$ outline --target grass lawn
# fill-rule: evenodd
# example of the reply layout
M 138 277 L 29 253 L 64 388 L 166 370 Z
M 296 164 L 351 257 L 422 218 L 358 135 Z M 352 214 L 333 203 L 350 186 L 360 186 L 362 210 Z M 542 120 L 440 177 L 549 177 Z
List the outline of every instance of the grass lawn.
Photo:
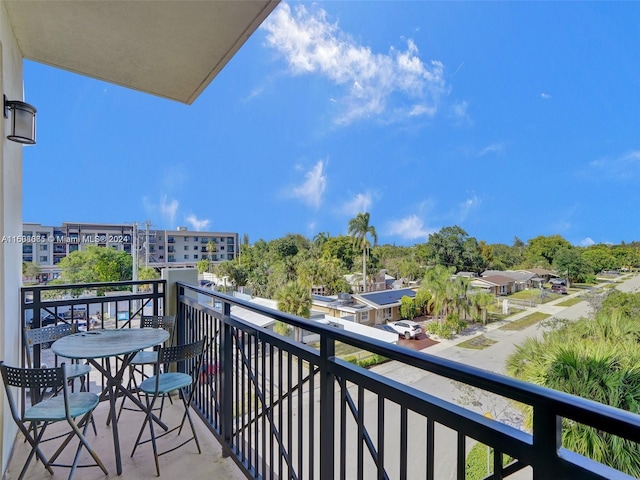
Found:
M 458 347 L 474 349 L 480 350 L 492 345 L 497 342 L 488 338 L 483 335 L 478 336 L 473 338 L 457 344 Z
M 577 297 L 573 297 L 566 300 L 562 302 L 555 304 L 557 306 L 562 306 L 567 307 L 572 306 L 583 301 L 582 299 Z
M 552 315 L 540 312 L 536 312 L 519 319 L 504 325 L 498 328 L 504 330 L 521 330 L 537 323 Z
M 521 290 L 517 292 L 511 294 L 506 298 L 510 298 L 524 300 L 528 300 L 537 299 L 540 295 L 540 291 L 536 289 L 530 289 L 526 290 Z
M 360 348 L 337 341 L 335 344 L 335 355 L 340 358 L 342 358 L 348 355 L 355 355 L 360 353 L 364 356 L 366 354 L 370 354 L 370 352 L 364 351 Z M 318 350 L 320 349 L 320 342 L 309 343 L 309 346 Z

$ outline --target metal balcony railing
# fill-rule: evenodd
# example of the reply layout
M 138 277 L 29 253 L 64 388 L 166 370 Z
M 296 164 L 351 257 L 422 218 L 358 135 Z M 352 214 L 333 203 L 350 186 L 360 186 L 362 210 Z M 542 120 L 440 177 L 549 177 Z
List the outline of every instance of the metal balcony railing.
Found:
M 205 335 L 211 340 L 195 397 L 195 408 L 248 478 L 271 479 L 415 479 L 466 478 L 466 455 L 472 443 L 479 442 L 494 449 L 493 473 L 485 478 L 582 479 L 606 479 L 631 477 L 562 447 L 562 418 L 640 443 L 640 416 L 590 401 L 459 363 L 357 335 L 330 326 L 319 324 L 193 285 L 178 283 L 178 342 L 186 342 Z M 335 348 L 344 344 L 385 357 L 420 375 L 437 375 L 530 406 L 533 412 L 533 429 L 529 432 L 500 422 L 438 397 L 438 391 L 423 391 L 338 358 Z M 276 321 L 318 336 L 320 348 L 313 348 L 276 333 L 267 326 Z M 504 462 L 503 453 L 513 460 Z
M 495 450 L 491 478 L 576 479 L 614 479 L 631 477 L 562 447 L 562 420 L 583 424 L 640 444 L 640 416 L 583 399 L 459 363 L 353 334 L 338 328 L 309 321 L 198 286 L 178 282 L 176 342 L 186 342 L 206 335 L 210 340 L 193 405 L 229 455 L 249 479 L 417 479 L 466 478 L 466 456 L 472 444 L 479 442 Z M 144 310 L 155 315 L 164 310 L 166 283 L 162 280 L 22 288 L 22 322 L 37 326 L 45 322 L 86 322 L 95 319 L 94 328 L 131 328 Z M 338 358 L 336 352 L 346 345 L 393 360 L 394 369 L 406 369 L 410 376 L 442 378 L 489 392 L 502 399 L 527 405 L 533 410 L 533 427 L 529 432 L 487 417 L 440 397 L 438 388 L 416 388 L 390 375 L 383 375 Z M 317 349 L 276 333 L 272 328 L 276 321 L 305 336 L 314 335 L 319 339 Z M 50 291 L 64 288 L 69 296 L 49 300 Z M 40 346 L 34 348 L 34 363 L 40 362 Z M 102 293 L 116 289 L 129 289 L 125 292 Z
M 79 329 L 118 328 L 130 328 L 137 325 L 142 313 L 156 315 L 163 311 L 166 289 L 166 280 L 147 280 L 143 281 L 132 281 L 101 283 L 65 285 L 30 286 L 21 288 L 21 309 L 22 327 L 38 327 L 61 323 L 75 323 Z M 43 351 L 41 345 L 35 345 L 33 349 L 33 364 L 41 365 Z

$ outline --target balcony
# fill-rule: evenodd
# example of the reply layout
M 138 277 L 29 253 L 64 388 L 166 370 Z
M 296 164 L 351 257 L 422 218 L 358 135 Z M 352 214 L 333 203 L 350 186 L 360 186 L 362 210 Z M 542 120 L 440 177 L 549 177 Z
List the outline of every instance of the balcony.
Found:
M 495 450 L 492 478 L 532 479 L 607 479 L 631 477 L 561 447 L 562 419 L 587 425 L 640 444 L 640 416 L 445 359 L 389 344 L 262 307 L 254 303 L 186 283 L 176 283 L 177 326 L 175 334 L 179 343 L 207 336 L 212 342 L 206 354 L 202 378 L 194 397 L 193 408 L 199 415 L 206 445 L 201 456 L 188 446 L 161 460 L 162 475 L 172 478 L 188 469 L 190 478 L 402 479 L 465 478 L 465 459 L 470 447 L 477 441 Z M 106 302 L 128 302 L 131 317 L 125 322 L 109 322 L 103 315 L 99 328 L 134 328 L 142 309 L 162 310 L 169 288 L 161 281 L 154 281 L 150 291 L 113 298 L 99 297 L 62 301 L 43 300 L 42 291 L 53 287 L 23 287 L 23 311 L 63 309 L 70 305 L 86 305 L 87 311 L 107 311 Z M 505 402 L 515 401 L 533 408 L 533 427 L 530 432 L 453 403 L 443 385 L 451 388 L 451 380 L 488 392 Z M 391 360 L 381 368 L 366 369 L 336 357 L 336 350 L 346 344 Z M 150 478 L 155 476 L 152 454 L 142 449 L 124 469 L 125 478 Z M 293 334 L 314 334 L 319 340 L 317 349 L 271 331 L 270 327 L 277 321 L 291 326 Z M 97 423 L 108 443 L 95 445 L 104 461 L 113 461 L 103 411 L 102 421 Z M 42 466 L 38 464 L 29 478 L 44 478 Z M 18 439 L 14 462 L 24 447 Z M 209 473 L 222 464 L 229 471 Z M 124 439 L 124 456 L 133 440 Z M 84 476 L 82 470 L 76 478 L 98 478 L 102 475 Z M 512 460 L 502 462 L 500 453 L 508 455 Z M 99 390 L 100 376 L 95 378 L 95 391 Z M 202 467 L 207 475 L 196 476 Z M 206 434 L 211 431 L 217 442 Z M 82 286 L 68 286 L 76 291 Z M 223 462 L 221 452 L 228 456 Z
M 132 459 L 130 453 L 143 420 L 141 412 L 123 410 L 120 422 L 128 427 L 119 429 L 122 452 L 123 472 L 121 476 L 117 477 L 111 428 L 106 426 L 106 421 L 109 410 L 108 403 L 103 401 L 97 408 L 94 414 L 98 436 L 89 429 L 87 439 L 100 457 L 109 473 L 109 477 L 105 477 L 98 468 L 79 469 L 74 478 L 78 480 L 91 479 L 120 478 L 130 480 L 156 479 L 154 462 L 150 444 L 140 446 Z M 204 423 L 194 416 L 196 430 L 202 451 L 200 456 L 193 442 L 181 448 L 160 457 L 161 478 L 170 479 L 186 478 L 195 479 L 204 479 L 247 480 L 231 458 L 223 458 L 220 444 Z M 29 444 L 18 439 L 14 445 L 14 451 L 6 473 L 6 479 L 16 479 L 30 450 Z M 41 480 L 61 478 L 67 478 L 68 469 L 54 468 L 55 476 L 51 477 L 39 462 L 32 462 L 25 476 L 25 480 Z M 176 403 L 167 407 L 162 417 L 171 425 L 179 424 L 184 410 Z M 70 463 L 75 453 L 74 447 L 68 447 L 60 459 L 60 463 Z M 43 452 L 48 456 L 53 450 L 54 442 L 44 443 Z M 92 460 L 85 451 L 80 460 L 80 464 L 89 464 Z M 51 435 L 64 432 L 55 424 L 49 427 Z M 98 392 L 97 386 L 92 384 L 91 391 Z M 172 442 L 174 438 L 167 438 L 165 442 Z

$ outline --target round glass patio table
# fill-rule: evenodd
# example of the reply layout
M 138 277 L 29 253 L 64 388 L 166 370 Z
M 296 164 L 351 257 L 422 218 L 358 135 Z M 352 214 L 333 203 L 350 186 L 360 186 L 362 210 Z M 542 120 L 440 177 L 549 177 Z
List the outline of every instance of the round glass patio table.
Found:
M 140 328 L 126 329 L 94 330 L 79 333 L 61 338 L 52 344 L 51 349 L 58 356 L 73 359 L 85 359 L 103 375 L 106 381 L 106 386 L 101 395 L 101 399 L 109 398 L 110 404 L 110 411 L 107 423 L 112 422 L 112 428 L 117 474 L 122 474 L 122 465 L 117 422 L 116 399 L 119 393 L 125 395 L 145 411 L 145 406 L 128 390 L 123 385 L 122 378 L 132 359 L 138 351 L 161 344 L 169 338 L 169 331 L 159 328 Z M 122 360 L 116 369 L 112 371 L 110 357 L 120 357 Z M 166 431 L 168 427 L 159 419 L 153 415 L 153 419 Z

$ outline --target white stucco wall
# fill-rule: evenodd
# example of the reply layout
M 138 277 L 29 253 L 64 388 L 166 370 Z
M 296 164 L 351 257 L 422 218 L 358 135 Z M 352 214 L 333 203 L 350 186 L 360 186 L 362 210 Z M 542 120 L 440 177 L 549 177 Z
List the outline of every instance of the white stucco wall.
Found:
M 12 365 L 20 365 L 20 326 L 19 291 L 21 284 L 21 261 L 22 255 L 21 246 L 16 243 L 0 243 L 0 360 Z M 22 235 L 22 151 L 23 147 L 19 144 L 6 139 L 7 120 L 2 115 L 2 134 L 0 138 L 0 239 L 4 236 Z M 5 3 L 0 1 L 0 95 L 5 94 L 11 100 L 23 100 L 23 59 L 9 23 Z M 6 404 L 4 390 L 0 388 L 0 429 L 1 433 L 0 444 L 2 456 L 1 472 L 4 474 L 17 430 Z

